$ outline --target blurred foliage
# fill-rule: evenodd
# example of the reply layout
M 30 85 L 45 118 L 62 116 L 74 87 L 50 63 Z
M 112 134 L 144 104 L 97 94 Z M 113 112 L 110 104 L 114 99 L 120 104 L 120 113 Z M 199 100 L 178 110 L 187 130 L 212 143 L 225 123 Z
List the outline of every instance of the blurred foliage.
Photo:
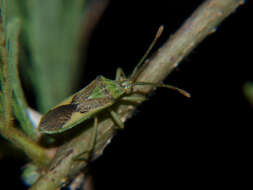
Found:
M 253 82 L 248 82 L 243 86 L 243 90 L 246 97 L 248 101 L 249 101 L 252 106 L 253 106 Z
M 27 0 L 23 1 L 13 0 L 18 8 L 16 12 L 22 20 L 23 26 L 23 37 L 25 49 L 27 49 L 26 62 L 22 62 L 22 66 L 27 73 L 27 77 L 33 86 L 39 111 L 45 112 L 64 98 L 71 94 L 73 86 L 78 75 L 78 50 L 80 34 L 79 34 L 82 21 L 84 2 L 84 0 L 74 0 L 70 1 L 64 0 L 42 0 L 44 1 L 36 0 L 31 1 Z

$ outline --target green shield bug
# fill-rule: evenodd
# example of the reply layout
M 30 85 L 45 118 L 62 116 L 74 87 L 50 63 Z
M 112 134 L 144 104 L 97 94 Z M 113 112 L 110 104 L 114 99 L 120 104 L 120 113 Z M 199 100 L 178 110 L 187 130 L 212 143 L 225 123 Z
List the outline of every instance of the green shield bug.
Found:
M 163 27 L 161 26 L 158 31 L 153 41 L 145 54 L 139 62 L 132 73 L 129 79 L 127 79 L 123 71 L 119 68 L 116 73 L 116 80 L 111 80 L 106 78 L 102 76 L 99 76 L 87 86 L 78 92 L 71 96 L 61 103 L 46 113 L 42 118 L 39 124 L 39 128 L 40 132 L 47 134 L 51 134 L 60 133 L 65 131 L 90 118 L 95 118 L 97 114 L 101 111 L 106 109 L 110 107 L 117 102 L 122 99 L 127 100 L 134 102 L 138 102 L 138 99 L 128 97 L 127 95 L 133 93 L 133 87 L 136 85 L 150 85 L 158 87 L 164 87 L 176 90 L 185 95 L 186 96 L 191 96 L 183 90 L 173 86 L 162 84 L 158 84 L 143 82 L 137 82 L 135 81 L 141 70 L 142 69 L 138 69 L 145 59 L 159 37 L 162 33 Z M 112 110 L 110 110 L 110 113 L 119 128 L 123 128 L 123 123 L 119 120 L 117 114 Z

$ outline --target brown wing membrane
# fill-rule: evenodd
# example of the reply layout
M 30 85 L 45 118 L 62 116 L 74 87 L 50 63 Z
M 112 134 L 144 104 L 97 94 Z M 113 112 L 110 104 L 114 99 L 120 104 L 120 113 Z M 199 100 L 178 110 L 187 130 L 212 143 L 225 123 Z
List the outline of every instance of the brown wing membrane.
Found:
M 39 130 L 42 131 L 54 131 L 59 129 L 70 119 L 72 114 L 75 110 L 76 109 L 76 105 L 72 104 L 67 104 L 69 105 L 63 105 L 56 108 L 47 112 L 45 116 L 44 115 L 39 125 Z

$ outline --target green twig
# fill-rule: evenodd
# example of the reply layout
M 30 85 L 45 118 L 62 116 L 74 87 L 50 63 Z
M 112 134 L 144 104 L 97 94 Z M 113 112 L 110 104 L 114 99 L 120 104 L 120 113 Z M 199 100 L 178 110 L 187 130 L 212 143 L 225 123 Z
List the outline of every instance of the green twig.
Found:
M 2 124 L 4 125 L 0 125 L 0 130 L 5 129 L 3 130 L 8 130 L 9 124 L 9 123 L 11 120 L 11 93 L 9 87 L 8 68 L 6 61 L 7 60 L 6 57 L 6 49 L 1 47 L 1 59 L 0 61 L 1 65 L 0 71 L 1 69 L 1 74 L 0 78 L 2 91 L 1 96 L 1 104 L 2 106 L 0 120 L 2 120 Z
M 0 131 L 1 135 L 25 152 L 28 156 L 28 157 L 41 166 L 46 166 L 49 162 L 51 160 L 46 150 L 38 145 L 13 126 L 11 111 L 11 95 L 9 87 L 10 86 L 8 76 L 8 71 L 7 67 L 8 67 L 5 61 L 4 56 L 2 56 L 1 63 L 1 84 L 2 88 L 1 99 L 2 100 L 1 104 L 3 107 L 0 117 Z M 1 49 L 2 51 L 0 52 L 4 53 L 3 49 Z
M 214 32 L 216 27 L 241 4 L 244 2 L 240 0 L 208 0 L 203 3 L 184 24 L 173 37 L 168 40 L 163 47 L 160 48 L 154 57 L 143 71 L 136 81 L 155 82 L 161 82 L 178 64 L 184 57 L 188 55 L 193 48 L 206 37 L 210 34 Z M 92 127 L 90 124 L 90 128 L 86 129 L 79 135 L 59 148 L 57 154 L 46 173 L 31 187 L 31 190 L 51 190 L 59 188 L 62 183 L 68 179 L 68 177 L 75 175 L 88 164 L 86 162 L 76 161 L 75 158 L 84 152 L 88 150 L 88 146 L 92 132 Z M 114 134 L 115 125 L 113 121 L 105 115 L 100 115 L 100 121 L 98 129 L 98 134 L 96 144 L 92 158 L 93 159 L 97 158 L 103 151 L 105 147 L 110 141 Z M 121 117 L 122 121 L 124 121 L 132 114 L 135 107 L 133 106 L 119 104 L 117 108 L 117 112 Z M 147 93 L 152 89 L 147 86 L 137 87 Z M 88 160 L 88 154 L 83 156 Z
M 1 0 L 0 3 L 1 16 L 0 14 L 1 18 L 2 26 L 5 27 L 6 23 L 7 11 L 7 7 L 6 0 Z
M 37 139 L 38 135 L 35 130 L 29 118 L 27 113 L 28 107 L 25 101 L 25 100 L 21 86 L 18 70 L 18 40 L 20 29 L 20 21 L 17 19 L 12 19 L 8 21 L 7 29 L 6 42 L 7 40 L 8 57 L 7 55 L 8 70 L 10 82 L 10 86 L 12 90 L 13 97 L 12 98 L 12 105 L 14 109 L 14 112 L 16 117 L 20 123 L 23 130 L 28 136 L 34 139 Z
M 33 128 L 28 124 L 29 118 L 25 115 L 27 108 L 24 102 L 23 96 L 18 76 L 17 67 L 17 54 L 18 44 L 19 24 L 14 18 L 10 19 L 4 14 L 8 12 L 5 11 L 6 7 L 1 4 L 1 17 L 2 15 L 4 26 L 0 25 L 1 47 L 0 72 L 1 92 L 0 94 L 1 98 L 0 127 L 0 131 L 1 135 L 12 143 L 16 146 L 23 150 L 32 161 L 41 166 L 46 166 L 51 159 L 46 149 L 42 148 L 37 144 L 30 138 L 26 136 L 23 132 L 14 127 L 12 115 L 12 108 L 14 107 L 14 111 L 17 115 L 17 117 L 26 132 L 32 136 L 33 136 L 32 132 Z M 2 1 L 1 3 L 5 2 L 6 1 Z
M 48 166 L 49 163 L 52 158 L 45 148 L 41 147 L 36 143 L 23 134 L 20 130 L 16 129 L 9 121 L 9 125 L 10 124 L 8 128 L 4 127 L 7 126 L 2 122 L 0 120 L 0 126 L 1 124 L 0 131 L 2 136 L 4 137 L 17 147 L 21 149 L 34 163 L 39 165 L 40 166 L 44 167 Z
M 3 88 L 2 87 L 1 100 L 2 100 L 1 104 L 3 107 L 3 112 L 1 112 L 0 119 L 0 134 L 16 146 L 26 153 L 29 158 L 37 164 L 41 166 L 47 166 L 51 159 L 46 149 L 45 149 L 41 147 L 33 141 L 26 136 L 20 131 L 13 126 L 13 123 L 11 113 L 11 94 L 9 89 L 8 78 L 8 72 L 6 63 L 3 63 L 4 59 L 1 59 L 1 66 L 4 70 L 1 70 L 1 84 Z

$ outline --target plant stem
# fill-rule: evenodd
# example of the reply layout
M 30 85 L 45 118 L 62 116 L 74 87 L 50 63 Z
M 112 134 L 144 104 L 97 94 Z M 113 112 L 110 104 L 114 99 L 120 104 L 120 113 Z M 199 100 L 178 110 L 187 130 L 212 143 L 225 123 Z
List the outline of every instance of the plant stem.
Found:
M 19 121 L 24 132 L 31 138 L 35 140 L 36 140 L 39 135 L 36 132 L 29 118 L 27 113 L 28 107 L 25 100 L 22 89 L 19 77 L 18 68 L 18 40 L 20 28 L 20 23 L 19 19 L 12 19 L 8 21 L 7 28 L 6 41 L 8 42 L 7 46 L 8 52 L 7 58 L 8 68 L 8 76 L 10 88 L 13 93 L 12 100 L 12 104 L 15 116 L 16 116 Z
M 219 24 L 228 16 L 235 11 L 237 7 L 243 4 L 245 2 L 242 0 L 206 0 L 203 4 L 198 7 L 194 12 L 185 22 L 175 34 L 171 36 L 167 42 L 159 49 L 153 59 L 150 61 L 145 69 L 145 72 L 142 72 L 138 78 L 139 81 L 155 82 L 159 82 L 164 80 L 168 74 L 169 74 L 177 67 L 181 60 L 187 56 L 201 41 L 209 35 L 215 32 Z M 140 86 L 139 88 L 145 91 L 147 91 L 151 88 L 147 86 Z
M 46 167 L 49 163 L 52 158 L 51 158 L 46 150 L 42 147 L 41 147 L 36 143 L 23 134 L 20 130 L 16 129 L 10 122 L 10 126 L 7 128 L 5 128 L 3 123 L 0 120 L 0 126 L 1 124 L 0 131 L 2 136 L 4 137 L 17 147 L 21 149 L 34 163 L 40 165 L 38 166 Z
M 21 115 L 26 113 L 27 108 L 25 104 L 24 105 L 24 100 L 18 77 L 17 66 L 17 57 L 19 26 L 18 20 L 14 19 L 10 19 L 4 28 L 0 28 L 1 36 L 1 42 L 0 79 L 1 88 L 0 97 L 1 104 L 0 117 L 0 134 L 12 143 L 17 147 L 23 150 L 31 160 L 40 166 L 47 166 L 51 159 L 47 150 L 41 147 L 37 144 L 30 138 L 26 136 L 23 132 L 14 127 L 12 115 L 12 105 L 14 108 L 14 112 L 19 115 L 16 115 L 24 129 L 31 137 L 35 137 L 32 132 L 34 131 L 32 125 L 29 126 L 29 118 L 25 115 Z M 5 43 L 3 42 L 5 38 Z

